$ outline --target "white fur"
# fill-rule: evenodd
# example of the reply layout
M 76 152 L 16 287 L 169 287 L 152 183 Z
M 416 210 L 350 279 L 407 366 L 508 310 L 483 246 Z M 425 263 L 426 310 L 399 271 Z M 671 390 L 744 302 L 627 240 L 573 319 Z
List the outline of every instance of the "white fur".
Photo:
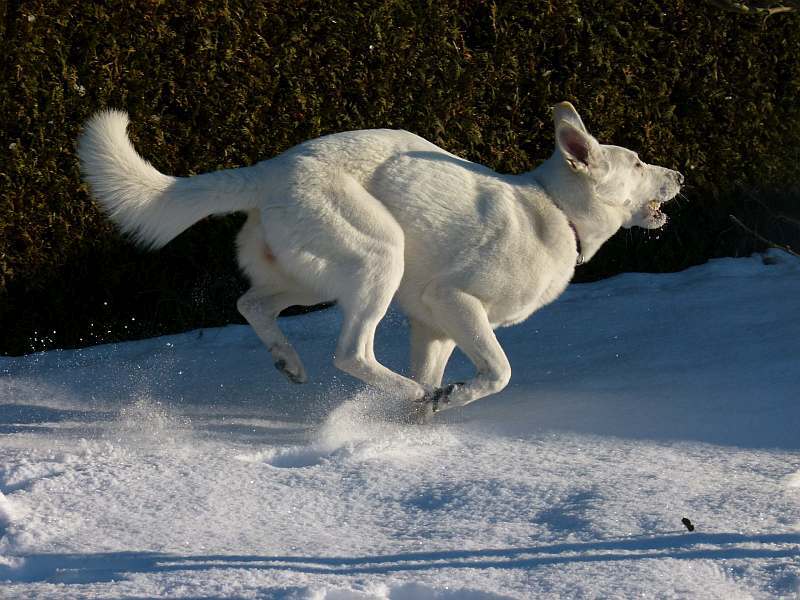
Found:
M 641 163 L 635 153 L 620 147 L 600 145 L 588 132 L 573 106 L 565 102 L 554 107 L 557 146 L 553 156 L 537 169 L 522 175 L 502 175 L 453 155 L 409 132 L 386 130 L 349 131 L 308 141 L 255 166 L 183 178 L 163 176 L 137 154 L 126 136 L 127 115 L 115 111 L 101 112 L 89 121 L 78 146 L 82 168 L 97 200 L 120 227 L 146 246 L 160 247 L 204 216 L 246 209 L 249 216 L 237 239 L 239 263 L 253 286 L 238 302 L 238 308 L 270 350 L 278 368 L 292 381 L 306 381 L 303 364 L 276 324 L 276 316 L 287 306 L 336 300 L 345 317 L 334 361 L 339 368 L 369 383 L 411 400 L 430 399 L 457 344 L 476 366 L 476 376 L 462 384 L 448 386 L 440 398 L 449 407 L 463 405 L 504 388 L 511 376 L 509 363 L 492 329 L 518 322 L 562 293 L 572 276 L 578 253 L 570 222 L 576 227 L 586 261 L 622 226 L 661 227 L 666 220 L 657 207 L 678 193 L 683 176 L 674 171 Z M 374 331 L 394 297 L 411 321 L 411 378 L 393 372 L 376 361 L 373 348 Z M 415 403 L 417 417 L 428 418 L 434 405 Z

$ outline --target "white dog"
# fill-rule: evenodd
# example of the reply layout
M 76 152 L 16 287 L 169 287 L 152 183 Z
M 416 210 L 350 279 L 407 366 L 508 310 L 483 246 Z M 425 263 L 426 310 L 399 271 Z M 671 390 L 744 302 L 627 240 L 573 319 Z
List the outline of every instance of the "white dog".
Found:
M 464 405 L 505 388 L 511 376 L 510 365 L 492 330 L 519 322 L 563 293 L 577 264 L 590 259 L 620 227 L 661 228 L 667 219 L 658 207 L 678 193 L 684 177 L 676 171 L 643 163 L 632 150 L 600 144 L 588 132 L 573 106 L 565 101 L 554 108 L 556 148 L 551 158 L 533 171 L 520 175 L 503 175 L 456 156 L 409 132 L 389 130 L 348 131 L 307 141 L 274 158 L 246 167 L 181 178 L 163 175 L 138 155 L 127 136 L 128 115 L 117 111 L 100 112 L 89 121 L 78 144 L 82 170 L 98 202 L 119 227 L 150 248 L 160 248 L 204 216 L 246 210 L 249 216 L 238 236 L 238 262 L 253 284 L 236 305 L 270 351 L 278 369 L 294 383 L 307 380 L 303 364 L 275 321 L 285 307 L 336 300 L 344 316 L 334 360 L 336 367 L 364 381 L 411 401 L 409 414 L 422 421 L 439 409 Z M 411 323 L 411 377 L 397 374 L 376 361 L 373 345 L 376 328 L 394 297 Z M 473 379 L 441 387 L 444 368 L 456 344 L 477 368 Z

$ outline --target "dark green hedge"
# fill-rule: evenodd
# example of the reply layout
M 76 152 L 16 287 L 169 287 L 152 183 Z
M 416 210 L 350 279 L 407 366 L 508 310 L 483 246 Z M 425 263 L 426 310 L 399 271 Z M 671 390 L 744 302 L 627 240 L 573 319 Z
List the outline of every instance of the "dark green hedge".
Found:
M 241 218 L 211 219 L 194 227 L 157 254 L 142 253 L 126 243 L 99 215 L 80 181 L 73 143 L 85 118 L 102 107 L 120 107 L 132 114 L 132 137 L 141 153 L 163 171 L 179 175 L 250 164 L 319 134 L 358 128 L 388 127 L 409 129 L 458 154 L 509 173 L 527 170 L 549 155 L 554 141 L 548 106 L 565 98 L 575 103 L 598 138 L 637 149 L 646 160 L 681 170 L 688 177 L 687 200 L 671 208 L 672 226 L 659 235 L 635 231 L 621 233 L 578 275 L 585 280 L 624 270 L 675 270 L 714 256 L 751 251 L 752 240 L 732 227 L 727 214 L 756 215 L 751 198 L 774 189 L 786 199 L 786 190 L 800 181 L 800 17 L 788 13 L 765 20 L 721 12 L 699 1 L 575 0 L 492 3 L 478 0 L 408 1 L 129 1 L 116 2 L 8 1 L 0 22 L 0 349 L 5 354 L 128 338 L 238 320 L 232 304 L 244 286 L 233 259 L 233 236 Z

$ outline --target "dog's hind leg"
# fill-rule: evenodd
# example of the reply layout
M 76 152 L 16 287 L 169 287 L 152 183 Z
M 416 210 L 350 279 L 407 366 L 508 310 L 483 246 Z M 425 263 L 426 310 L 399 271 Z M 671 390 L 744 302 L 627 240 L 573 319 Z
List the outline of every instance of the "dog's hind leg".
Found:
M 386 207 L 352 176 L 315 159 L 300 161 L 286 177 L 294 186 L 285 190 L 280 202 L 269 206 L 264 221 L 264 238 L 272 245 L 282 274 L 327 300 L 335 300 L 344 317 L 334 357 L 334 366 L 368 384 L 408 400 L 416 400 L 425 395 L 425 388 L 411 379 L 394 372 L 377 361 L 373 347 L 375 332 L 401 282 L 404 271 L 404 232 Z
M 440 386 L 447 363 L 455 347 L 454 341 L 421 321 L 412 318 L 410 322 L 411 328 L 411 376 L 418 383 L 436 388 Z
M 262 288 L 252 288 L 237 300 L 237 309 L 248 322 L 271 353 L 275 367 L 292 383 L 304 383 L 307 379 L 304 367 L 298 355 L 277 324 L 277 318 L 280 312 L 289 306 L 318 304 L 321 300 L 317 295 L 306 291 L 297 290 L 274 293 L 273 291 Z
M 280 269 L 272 250 L 265 240 L 258 210 L 250 210 L 246 221 L 237 238 L 237 257 L 240 267 L 250 280 L 253 287 L 237 300 L 237 308 L 270 351 L 276 368 L 292 382 L 301 383 L 306 381 L 306 374 L 302 363 L 294 349 L 281 331 L 276 320 L 280 312 L 289 306 L 298 305 L 312 305 L 325 301 L 319 295 L 304 288 Z

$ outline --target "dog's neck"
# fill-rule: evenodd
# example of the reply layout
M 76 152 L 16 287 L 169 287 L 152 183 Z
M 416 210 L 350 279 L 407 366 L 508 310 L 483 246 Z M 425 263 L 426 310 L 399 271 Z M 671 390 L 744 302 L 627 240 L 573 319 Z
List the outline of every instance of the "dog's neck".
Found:
M 569 215 L 548 190 L 545 184 L 541 181 L 536 172 L 532 171 L 522 175 L 531 181 L 536 188 L 539 188 L 549 200 L 567 219 L 568 224 L 573 234 L 577 253 L 576 266 L 580 266 L 586 262 L 586 258 L 583 249 L 583 245 L 581 241 L 581 236 L 575 223 Z
M 603 223 L 595 223 L 568 201 L 561 201 L 560 198 L 572 198 L 581 197 L 580 190 L 566 190 L 560 188 L 558 183 L 565 180 L 557 171 L 567 168 L 560 157 L 556 154 L 534 170 L 525 175 L 543 190 L 545 194 L 555 207 L 565 216 L 574 235 L 578 252 L 577 264 L 583 264 L 589 261 L 604 243 L 615 233 L 618 228 L 613 226 L 605 227 Z

